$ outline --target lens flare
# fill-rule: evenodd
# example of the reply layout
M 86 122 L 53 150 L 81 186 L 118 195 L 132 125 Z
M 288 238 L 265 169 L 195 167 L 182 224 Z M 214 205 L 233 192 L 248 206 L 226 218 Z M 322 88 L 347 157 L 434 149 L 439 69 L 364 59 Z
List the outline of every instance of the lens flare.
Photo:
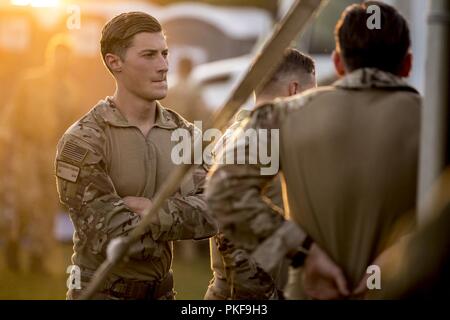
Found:
M 61 1 L 57 0 L 11 0 L 11 4 L 17 6 L 22 6 L 41 7 L 55 7 L 59 5 Z

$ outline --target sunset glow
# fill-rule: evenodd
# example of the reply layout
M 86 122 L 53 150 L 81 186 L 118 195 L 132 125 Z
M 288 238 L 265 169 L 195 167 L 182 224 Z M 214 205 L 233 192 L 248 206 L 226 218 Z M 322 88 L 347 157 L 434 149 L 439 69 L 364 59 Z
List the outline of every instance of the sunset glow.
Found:
M 20 6 L 42 7 L 55 7 L 59 5 L 60 1 L 58 0 L 11 0 L 11 4 L 13 5 Z

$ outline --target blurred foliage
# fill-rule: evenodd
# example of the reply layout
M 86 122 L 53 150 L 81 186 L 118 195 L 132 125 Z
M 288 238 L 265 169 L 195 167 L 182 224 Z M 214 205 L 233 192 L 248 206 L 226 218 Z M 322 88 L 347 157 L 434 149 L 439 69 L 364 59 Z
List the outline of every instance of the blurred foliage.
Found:
M 7 269 L 2 258 L 0 258 L 0 300 L 64 300 L 66 292 L 66 282 L 68 274 L 65 271 L 70 263 L 70 257 L 73 252 L 71 244 L 59 245 L 55 253 L 48 259 L 52 261 L 51 274 L 39 274 L 28 271 L 12 272 Z M 209 257 L 203 254 L 191 262 L 184 260 L 175 254 L 172 266 L 174 273 L 174 283 L 177 300 L 184 300 L 189 299 L 202 300 L 207 288 L 212 275 L 209 265 Z M 3 257 L 2 247 L 0 244 L 0 257 Z

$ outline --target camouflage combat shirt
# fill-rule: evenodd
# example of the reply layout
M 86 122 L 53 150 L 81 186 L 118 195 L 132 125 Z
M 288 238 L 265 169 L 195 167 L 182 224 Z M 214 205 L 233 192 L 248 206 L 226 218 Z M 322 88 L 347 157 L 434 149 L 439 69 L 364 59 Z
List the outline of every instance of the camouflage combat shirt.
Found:
M 136 126 L 130 125 L 126 119 L 114 105 L 111 98 L 101 101 L 82 118 L 70 127 L 59 141 L 55 164 L 59 197 L 61 202 L 68 207 L 71 219 L 75 228 L 73 263 L 82 269 L 96 270 L 105 258 L 106 247 L 111 239 L 127 235 L 141 220 L 140 216 L 128 209 L 121 198 L 128 196 L 153 198 L 176 165 L 171 161 L 171 151 L 176 142 L 171 140 L 171 133 L 178 128 L 184 128 L 193 133 L 194 127 L 180 116 L 157 103 L 155 123 L 146 137 L 142 133 Z M 172 258 L 171 240 L 198 239 L 210 237 L 216 233 L 216 224 L 206 213 L 206 205 L 202 194 L 206 169 L 202 166 L 196 166 L 190 175 L 185 179 L 176 193 L 168 199 L 163 207 L 158 213 L 158 222 L 150 225 L 147 232 L 131 249 L 128 262 L 115 268 L 114 275 L 125 278 L 150 281 L 163 279 L 170 269 Z

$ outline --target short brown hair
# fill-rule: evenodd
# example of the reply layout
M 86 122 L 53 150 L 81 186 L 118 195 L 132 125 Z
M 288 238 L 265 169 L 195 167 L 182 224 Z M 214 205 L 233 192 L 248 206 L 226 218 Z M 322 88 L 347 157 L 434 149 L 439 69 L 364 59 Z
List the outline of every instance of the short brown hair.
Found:
M 123 59 L 127 48 L 129 48 L 135 35 L 139 33 L 146 32 L 154 33 L 163 31 L 162 30 L 161 24 L 152 16 L 143 12 L 130 12 L 126 13 L 123 13 L 115 17 L 104 26 L 100 43 L 101 45 L 101 51 L 102 57 L 106 65 L 105 57 L 107 53 L 112 53 L 117 55 Z
M 313 80 L 315 76 L 315 63 L 313 59 L 307 55 L 302 53 L 298 50 L 294 48 L 287 48 L 284 53 L 283 59 L 271 77 L 266 83 L 260 91 L 260 92 L 269 90 L 274 83 L 283 79 L 288 74 L 294 74 L 298 76 L 298 78 L 303 79 L 307 81 Z
M 335 34 L 336 48 L 341 55 L 347 68 L 351 71 L 361 68 L 375 68 L 396 74 L 399 70 L 404 59 L 408 52 L 410 45 L 410 34 L 408 24 L 404 17 L 393 7 L 387 4 L 377 1 L 368 1 L 363 3 L 351 5 L 345 9 L 336 25 Z M 369 29 L 366 22 L 371 14 L 367 12 L 367 8 L 372 5 L 377 5 L 380 9 L 380 15 L 381 29 Z
M 315 76 L 315 64 L 313 59 L 307 55 L 302 53 L 298 50 L 293 48 L 287 48 L 284 53 L 284 57 L 283 60 L 277 69 L 272 77 L 273 80 L 283 74 L 289 72 L 301 72 Z

